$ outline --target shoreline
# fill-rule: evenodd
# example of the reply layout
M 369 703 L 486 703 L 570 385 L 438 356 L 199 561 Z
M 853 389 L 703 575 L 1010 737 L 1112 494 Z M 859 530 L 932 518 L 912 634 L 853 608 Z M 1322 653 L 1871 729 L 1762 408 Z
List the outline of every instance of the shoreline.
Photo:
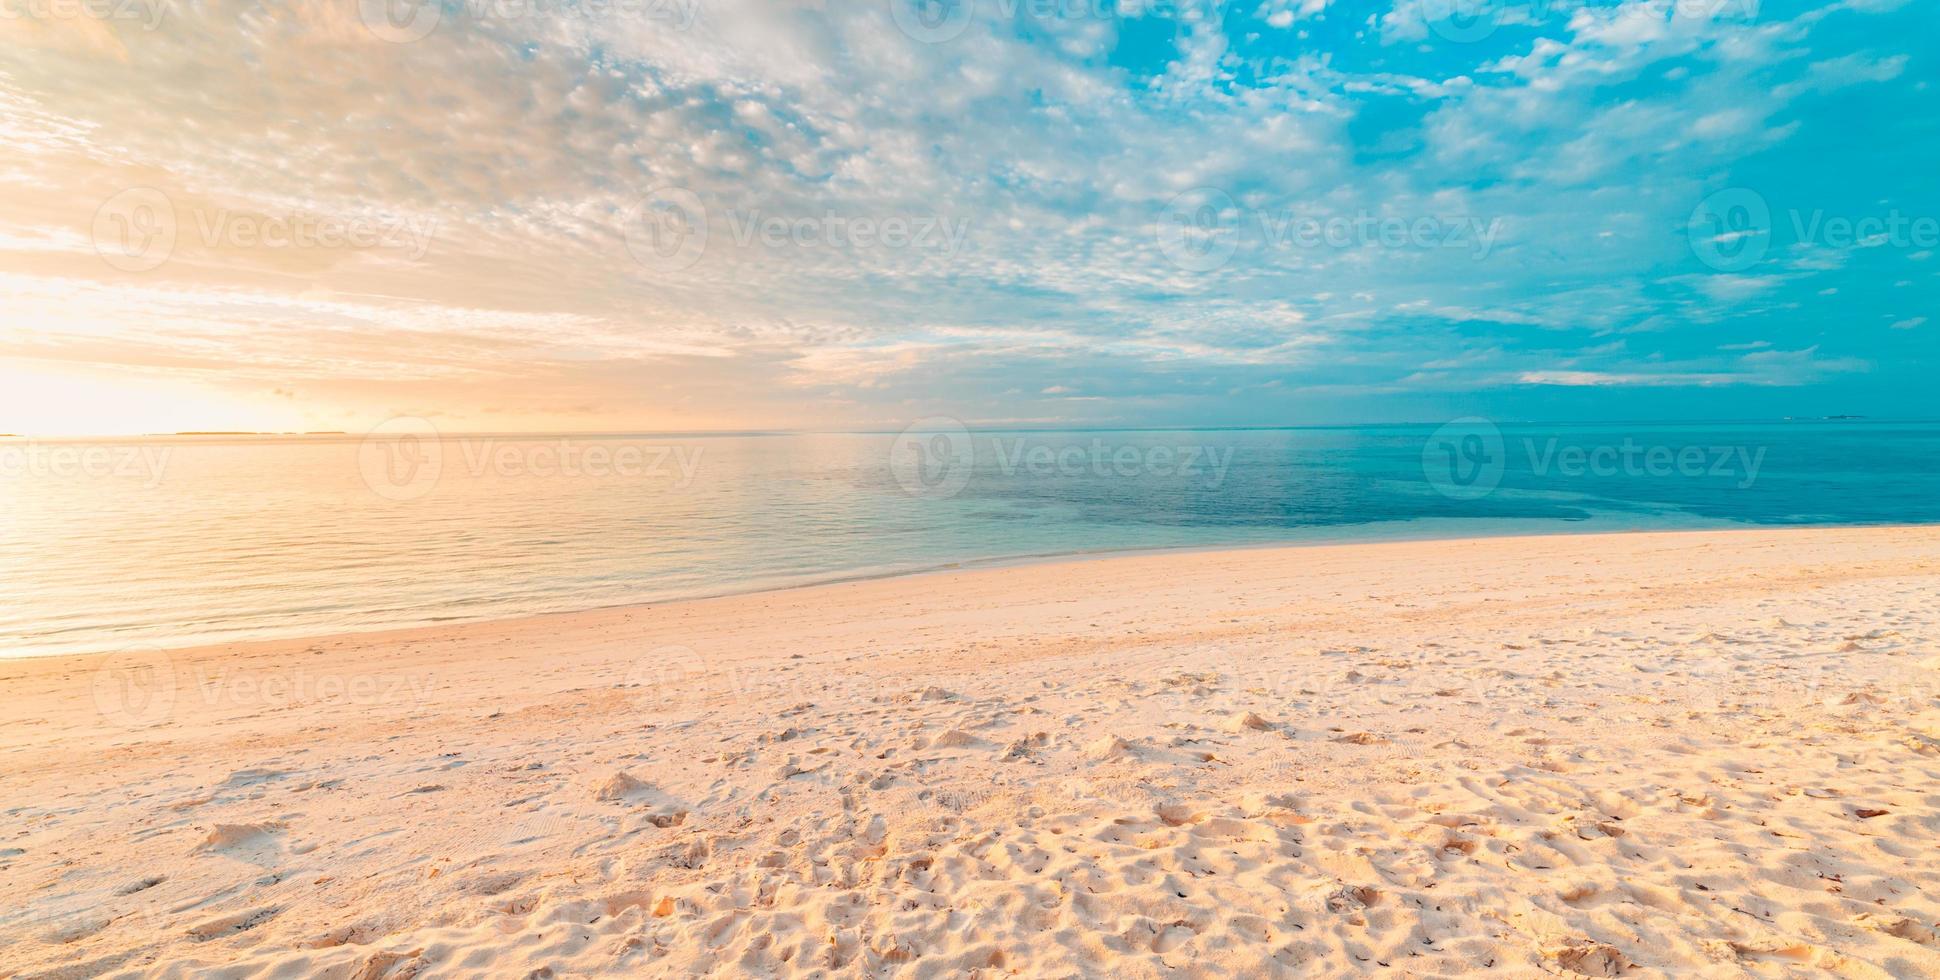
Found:
M 154 658 L 39 658 L 0 663 L 0 769 L 9 773 L 8 829 L 0 842 L 0 935 L 12 976 L 551 976 L 1014 976 L 1240 977 L 1359 976 L 1379 962 L 1424 977 L 1476 971 L 1666 977 L 1811 966 L 1846 976 L 1940 975 L 1940 855 L 1926 845 L 1940 812 L 1940 527 L 1391 541 L 1086 559 L 405 631 L 210 646 Z
M 1037 567 L 1155 556 L 1181 556 L 1322 548 L 1355 548 L 1457 541 L 1482 542 L 1539 538 L 1582 538 L 1698 534 L 1769 533 L 1855 530 L 1915 530 L 1939 527 L 1936 523 L 1773 525 L 1731 524 L 1668 528 L 1576 528 L 1545 522 L 1522 531 L 1498 527 L 1481 534 L 1455 532 L 1332 537 L 1319 535 L 1306 539 L 1037 553 L 960 560 L 911 568 L 818 575 L 798 581 L 754 585 L 659 599 L 616 602 L 512 614 L 437 618 L 402 624 L 179 644 L 136 641 L 111 649 L 75 652 L 0 654 L 0 665 L 19 662 L 112 656 L 124 651 L 155 649 L 174 654 L 225 648 L 377 636 L 461 627 L 488 627 L 493 624 L 669 606 L 673 604 L 756 596 L 861 583 L 914 579 L 955 572 Z
M 1147 554 L 927 574 L 641 607 L 177 651 L 148 661 L 91 655 L 0 662 L 0 764 L 9 774 L 9 829 L 0 846 L 0 935 L 13 977 L 360 976 L 945 974 L 1164 977 L 1361 975 L 1380 962 L 1427 977 L 1471 971 L 1670 977 L 1807 965 L 1852 976 L 1940 974 L 1940 897 L 1922 889 L 1940 863 L 1927 842 L 1940 813 L 1940 623 L 1940 527 L 1519 536 Z

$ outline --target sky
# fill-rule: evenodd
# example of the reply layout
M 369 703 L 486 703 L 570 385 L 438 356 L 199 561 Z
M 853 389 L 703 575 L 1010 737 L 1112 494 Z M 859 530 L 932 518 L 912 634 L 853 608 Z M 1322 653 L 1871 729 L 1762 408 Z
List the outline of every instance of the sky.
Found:
M 1468 414 L 1515 420 L 1737 419 L 1842 414 L 1931 419 L 1940 309 L 1939 5 L 1911 0 L 1248 0 L 406 0 L 0 0 L 0 433 L 109 434 L 188 430 L 365 430 L 401 415 L 453 432 L 888 428 L 942 415 L 985 425 L 1285 425 L 1444 420 Z

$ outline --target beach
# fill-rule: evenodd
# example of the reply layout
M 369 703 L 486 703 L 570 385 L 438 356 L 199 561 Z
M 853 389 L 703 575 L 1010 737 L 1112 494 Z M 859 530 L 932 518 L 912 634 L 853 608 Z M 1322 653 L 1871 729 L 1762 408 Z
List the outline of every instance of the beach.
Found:
M 1940 526 L 1569 535 L 1161 553 L 983 568 L 565 614 L 304 639 L 0 661 L 0 977 L 1112 976 L 1523 975 L 1729 977 L 1815 970 L 1853 977 L 1940 976 L 1940 794 Z

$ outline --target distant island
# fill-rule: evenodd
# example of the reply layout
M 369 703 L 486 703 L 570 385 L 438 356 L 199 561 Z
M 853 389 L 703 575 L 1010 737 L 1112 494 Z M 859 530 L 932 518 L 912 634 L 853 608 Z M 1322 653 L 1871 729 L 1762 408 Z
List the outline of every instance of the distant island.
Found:
M 300 432 L 288 431 L 256 431 L 190 430 L 156 435 L 170 435 L 180 437 L 204 437 L 217 436 L 222 437 L 249 436 L 266 437 L 303 435 L 307 436 L 324 435 L 346 435 L 345 430 L 320 430 Z

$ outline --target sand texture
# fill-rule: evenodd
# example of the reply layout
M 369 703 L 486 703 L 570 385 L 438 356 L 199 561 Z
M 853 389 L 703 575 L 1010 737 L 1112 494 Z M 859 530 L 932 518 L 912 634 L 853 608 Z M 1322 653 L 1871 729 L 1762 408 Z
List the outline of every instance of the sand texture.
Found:
M 0 976 L 319 977 L 827 976 L 978 977 L 1448 976 L 1492 966 L 1501 976 L 1940 976 L 1940 529 L 1750 531 L 1499 539 L 1153 555 L 970 571 L 525 620 L 169 652 L 0 662 Z

